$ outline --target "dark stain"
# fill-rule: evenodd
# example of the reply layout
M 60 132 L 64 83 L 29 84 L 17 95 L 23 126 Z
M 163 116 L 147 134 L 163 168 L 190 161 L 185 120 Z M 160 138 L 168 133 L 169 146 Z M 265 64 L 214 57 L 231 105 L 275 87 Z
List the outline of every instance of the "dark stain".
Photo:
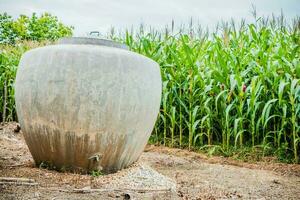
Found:
M 86 173 L 93 170 L 101 170 L 106 173 L 112 173 L 132 163 L 128 163 L 128 162 L 135 152 L 134 153 L 135 148 L 129 148 L 125 146 L 129 137 L 127 136 L 113 136 L 116 134 L 106 133 L 102 131 L 97 132 L 95 137 L 91 138 L 89 134 L 76 134 L 76 132 L 71 131 L 61 132 L 61 130 L 45 125 L 35 124 L 33 125 L 29 125 L 27 130 L 24 130 L 24 137 L 37 166 L 38 166 L 42 163 L 50 163 L 58 169 L 67 169 L 71 171 Z M 107 142 L 103 140 L 103 134 L 108 134 L 112 135 Z M 125 150 L 127 154 L 122 161 L 121 158 Z M 94 157 L 97 159 L 90 159 Z

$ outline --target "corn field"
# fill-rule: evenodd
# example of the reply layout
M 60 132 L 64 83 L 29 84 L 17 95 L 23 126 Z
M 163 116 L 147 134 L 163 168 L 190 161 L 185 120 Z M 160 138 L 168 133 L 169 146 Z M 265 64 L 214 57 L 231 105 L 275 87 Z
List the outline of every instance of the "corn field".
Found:
M 127 30 L 124 34 L 116 35 L 113 29 L 107 37 L 127 44 L 131 50 L 144 55 L 158 62 L 161 67 L 161 73 L 163 81 L 163 92 L 160 112 L 151 139 L 155 143 L 173 147 L 187 148 L 193 150 L 198 149 L 221 152 L 226 155 L 235 150 L 246 148 L 254 150 L 260 149 L 265 154 L 279 155 L 298 163 L 300 151 L 300 33 L 300 18 L 295 19 L 293 24 L 285 24 L 283 17 L 274 18 L 268 19 L 258 18 L 255 23 L 247 24 L 243 20 L 240 24 L 230 23 L 224 23 L 213 33 L 209 33 L 191 22 L 188 26 L 175 31 L 174 22 L 168 27 L 161 31 L 151 29 L 147 30 L 142 26 L 137 30 Z M 0 90 L 1 121 L 11 121 L 17 119 L 14 102 L 14 90 L 13 85 L 18 62 L 22 53 L 33 46 L 25 44 L 13 47 L 1 46 L 0 69 L 1 75 Z
M 160 64 L 163 83 L 163 92 L 160 112 L 152 138 L 154 142 L 173 147 L 186 147 L 190 149 L 210 149 L 229 153 L 231 149 L 247 147 L 254 149 L 262 149 L 263 154 L 271 151 L 276 154 L 285 157 L 292 156 L 295 163 L 299 161 L 300 132 L 300 33 L 300 19 L 295 19 L 292 27 L 285 24 L 283 16 L 269 20 L 260 18 L 254 24 L 247 24 L 243 21 L 238 26 L 233 22 L 229 24 L 223 23 L 214 34 L 209 34 L 203 31 L 200 26 L 193 26 L 192 20 L 188 28 L 182 28 L 179 32 L 174 34 L 174 24 L 162 32 L 151 30 L 147 32 L 142 25 L 138 32 L 128 31 L 122 41 L 126 43 L 131 49 L 155 60 Z

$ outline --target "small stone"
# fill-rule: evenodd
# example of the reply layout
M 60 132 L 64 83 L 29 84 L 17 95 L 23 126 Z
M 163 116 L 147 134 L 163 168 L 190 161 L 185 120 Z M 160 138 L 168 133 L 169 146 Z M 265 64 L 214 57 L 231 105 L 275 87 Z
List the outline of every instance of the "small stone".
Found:
M 132 198 L 131 197 L 130 194 L 126 193 L 124 193 L 123 196 L 124 196 L 124 200 L 128 200 Z
M 13 131 L 16 133 L 20 132 L 21 128 L 19 124 L 17 124 Z

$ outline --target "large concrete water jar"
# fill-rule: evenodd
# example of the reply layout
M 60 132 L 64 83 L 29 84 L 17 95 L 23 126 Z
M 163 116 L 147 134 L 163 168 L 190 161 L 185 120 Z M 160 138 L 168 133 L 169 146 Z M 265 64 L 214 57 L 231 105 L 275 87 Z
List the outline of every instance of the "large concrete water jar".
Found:
M 126 46 L 112 41 L 93 38 L 78 38 L 63 38 L 57 44 L 34 49 L 27 52 L 22 56 L 17 73 L 15 88 L 15 98 L 18 118 L 28 147 L 37 165 L 43 162 L 53 165 L 58 169 L 63 168 L 82 171 L 101 170 L 108 172 L 113 172 L 128 166 L 137 160 L 141 154 L 148 140 L 153 128 L 159 111 L 161 96 L 161 79 L 159 65 L 151 59 L 128 50 Z

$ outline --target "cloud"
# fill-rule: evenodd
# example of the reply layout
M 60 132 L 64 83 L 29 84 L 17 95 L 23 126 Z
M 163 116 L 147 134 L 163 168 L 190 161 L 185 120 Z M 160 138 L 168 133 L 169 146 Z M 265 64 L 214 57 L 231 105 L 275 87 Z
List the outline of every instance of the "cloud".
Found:
M 15 17 L 21 14 L 31 15 L 34 12 L 38 13 L 49 12 L 59 17 L 64 23 L 75 26 L 75 35 L 82 35 L 90 31 L 97 30 L 104 32 L 108 31 L 111 26 L 117 29 L 123 29 L 126 27 L 137 26 L 142 23 L 156 27 L 163 27 L 174 19 L 177 24 L 188 22 L 191 17 L 203 25 L 211 27 L 217 24 L 219 20 L 239 19 L 244 18 L 251 19 L 251 4 L 255 4 L 259 15 L 271 15 L 272 13 L 279 14 L 282 9 L 288 18 L 293 17 L 300 13 L 300 8 L 298 0 L 231 0 L 148 0 L 74 0 L 70 1 L 54 0 L 45 0 L 41 1 L 35 0 L 1 0 L 0 8 L 0 12 L 7 12 Z

